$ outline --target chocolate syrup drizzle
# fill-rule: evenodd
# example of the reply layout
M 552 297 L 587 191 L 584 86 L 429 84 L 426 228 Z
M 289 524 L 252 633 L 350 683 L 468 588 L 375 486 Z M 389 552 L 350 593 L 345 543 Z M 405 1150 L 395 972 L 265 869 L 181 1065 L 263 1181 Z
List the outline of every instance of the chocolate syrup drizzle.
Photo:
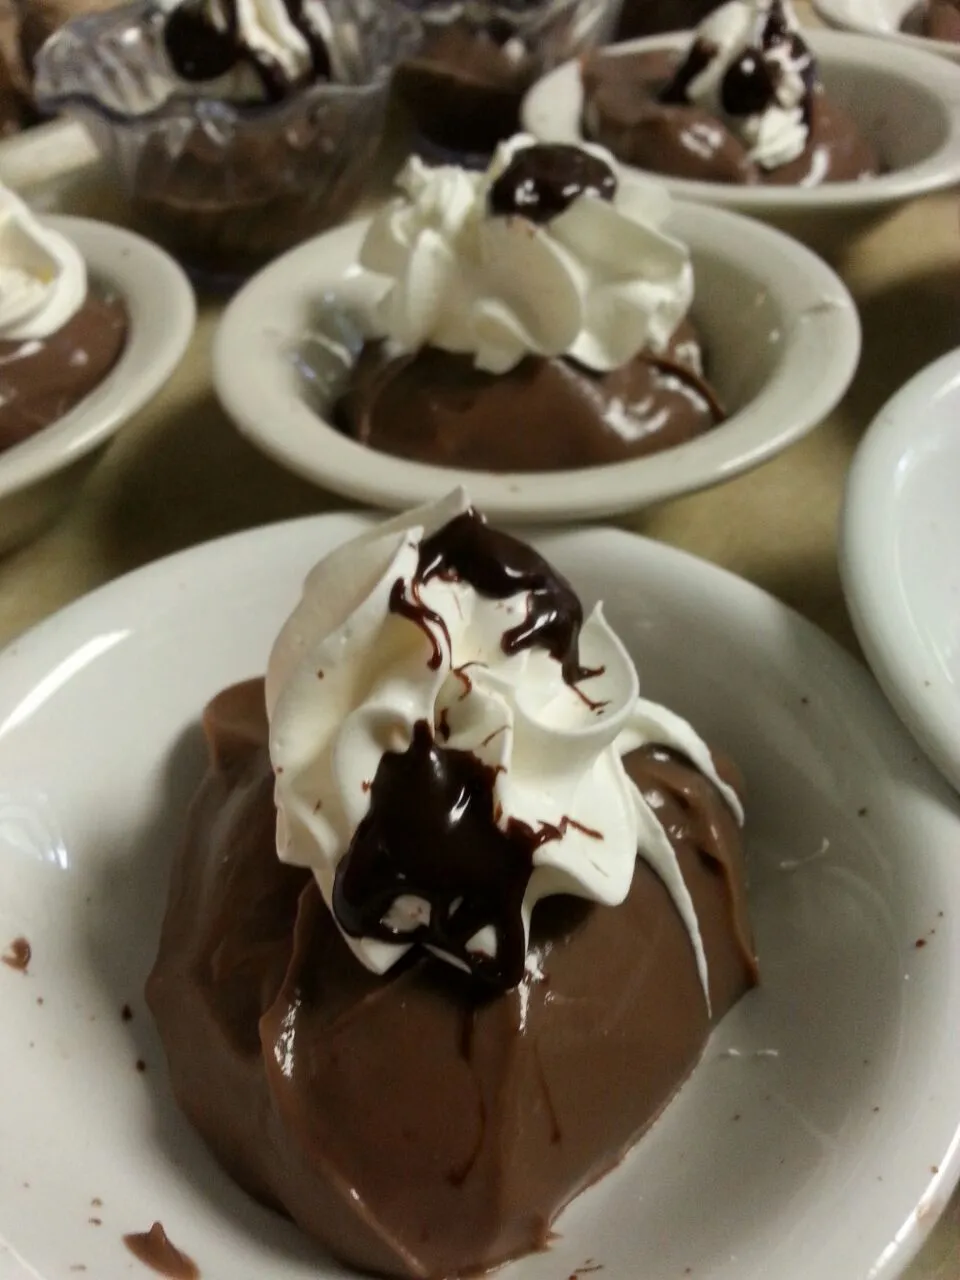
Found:
M 488 198 L 488 209 L 493 216 L 520 215 L 537 224 L 544 224 L 559 216 L 581 195 L 589 193 L 609 202 L 613 200 L 617 189 L 616 174 L 604 161 L 574 145 L 566 144 L 537 144 L 519 150 L 491 187 Z
M 164 29 L 164 41 L 172 66 L 181 79 L 191 82 L 211 81 L 228 74 L 240 65 L 246 64 L 256 72 L 267 101 L 281 101 L 296 85 L 288 77 L 281 65 L 262 51 L 244 43 L 240 29 L 238 10 L 240 0 L 184 0 L 167 17 Z M 307 43 L 311 54 L 312 68 L 309 78 L 331 78 L 331 65 L 329 52 L 321 34 L 310 21 L 304 0 L 283 0 L 289 17 Z
M 793 69 L 800 74 L 804 84 L 804 93 L 801 105 L 803 123 L 810 128 L 812 97 L 817 77 L 816 64 L 809 47 L 799 34 L 790 29 L 783 6 L 783 0 L 773 0 L 767 12 L 759 16 L 753 41 L 728 67 L 721 82 L 720 99 L 724 111 L 732 117 L 747 117 L 762 113 L 777 104 L 777 91 L 785 68 L 769 54 L 785 47 Z M 717 46 L 705 39 L 696 39 L 671 81 L 659 94 L 665 104 L 680 105 L 690 103 L 689 87 L 719 53 Z
M 602 834 L 565 817 L 558 823 L 542 823 L 536 828 L 511 817 L 502 827 L 493 789 L 498 770 L 482 762 L 474 753 L 438 745 L 432 725 L 422 720 L 415 725 L 412 742 L 405 751 L 384 753 L 371 787 L 369 808 L 336 872 L 333 894 L 333 912 L 346 934 L 397 943 L 420 943 L 451 957 L 493 988 L 508 989 L 523 978 L 526 944 L 521 911 L 537 848 L 575 828 L 589 837 L 602 840 Z M 485 598 L 505 599 L 526 591 L 529 605 L 523 622 L 505 631 L 500 644 L 507 655 L 538 646 L 557 660 L 568 685 L 599 673 L 579 665 L 582 606 L 571 586 L 529 546 L 491 527 L 471 508 L 423 541 L 409 599 L 399 578 L 391 591 L 390 609 L 421 627 L 432 643 L 428 666 L 438 670 L 442 657 L 436 631 L 445 631 L 442 620 L 421 601 L 421 587 L 434 578 L 464 581 Z M 404 932 L 384 922 L 396 898 L 410 894 L 430 904 L 429 920 Z M 467 946 L 475 935 L 489 926 L 496 942 L 493 956 Z

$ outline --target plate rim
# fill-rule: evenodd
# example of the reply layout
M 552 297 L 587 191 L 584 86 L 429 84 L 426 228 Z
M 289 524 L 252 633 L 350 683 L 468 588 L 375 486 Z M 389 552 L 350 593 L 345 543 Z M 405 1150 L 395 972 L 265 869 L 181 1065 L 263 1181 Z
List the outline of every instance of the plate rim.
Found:
M 878 411 L 861 439 L 849 469 L 842 500 L 838 552 L 841 581 L 854 628 L 871 670 L 896 712 L 918 743 L 954 788 L 960 789 L 960 725 L 942 712 L 942 695 L 948 687 L 933 665 L 928 671 L 929 687 L 915 678 L 916 670 L 901 639 L 908 632 L 911 615 L 904 602 L 890 590 L 887 555 L 878 554 L 878 545 L 893 551 L 893 536 L 883 536 L 889 527 L 883 515 L 895 502 L 894 480 L 897 464 L 916 440 L 930 429 L 914 409 L 918 402 L 929 402 L 960 381 L 960 347 L 937 358 L 910 378 Z

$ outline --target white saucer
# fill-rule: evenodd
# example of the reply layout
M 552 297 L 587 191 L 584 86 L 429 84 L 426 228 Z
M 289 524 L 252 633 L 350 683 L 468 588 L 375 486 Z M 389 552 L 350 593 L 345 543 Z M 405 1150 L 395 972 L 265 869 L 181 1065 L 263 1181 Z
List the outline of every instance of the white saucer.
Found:
M 956 499 L 960 472 L 960 353 L 959 349 L 939 359 L 907 383 L 877 415 L 860 444 L 848 477 L 841 536 L 841 568 L 848 605 L 860 642 L 882 687 L 907 726 L 954 786 L 960 788 L 960 502 Z
M 312 403 L 303 369 L 312 357 L 306 335 L 317 328 L 317 315 L 325 299 L 337 298 L 354 307 L 368 306 L 375 292 L 354 266 L 367 223 L 357 222 L 317 237 L 270 264 L 237 295 L 223 317 L 214 348 L 214 383 L 224 407 L 250 441 L 282 465 L 316 483 L 361 502 L 396 509 L 438 499 L 459 483 L 468 487 L 476 503 L 493 518 L 515 522 L 565 522 L 613 515 L 727 480 L 777 454 L 822 421 L 846 390 L 859 359 L 860 337 L 856 308 L 842 282 L 822 261 L 794 241 L 754 222 L 701 206 L 677 204 L 669 228 L 691 247 L 697 291 L 692 313 L 703 335 L 711 376 L 731 417 L 722 425 L 681 446 L 629 462 L 567 471 L 497 474 L 421 464 L 379 453 L 346 437 L 323 420 L 322 402 Z
M 594 1260 L 606 1280 L 814 1280 L 888 1280 L 900 1273 L 943 1207 L 959 1170 L 960 1075 L 955 1066 L 960 1014 L 960 807 L 894 718 L 869 675 L 818 631 L 758 589 L 672 549 L 619 532 L 597 529 L 551 535 L 540 544 L 591 601 L 597 593 L 638 661 L 646 694 L 669 702 L 740 760 L 747 775 L 752 905 L 764 980 L 727 1018 L 687 1087 L 625 1163 L 561 1216 L 551 1249 L 497 1274 L 504 1280 L 558 1280 Z M 0 1097 L 0 1271 L 9 1277 L 8 1253 L 32 1280 L 61 1280 L 81 1265 L 94 1280 L 144 1279 L 120 1239 L 158 1220 L 209 1280 L 328 1280 L 338 1274 L 289 1223 L 253 1204 L 218 1167 L 171 1101 L 162 1053 L 141 995 L 164 905 L 168 861 L 204 761 L 196 727 L 201 704 L 224 684 L 262 671 L 273 633 L 298 596 L 302 577 L 317 556 L 364 525 L 361 517 L 337 514 L 251 531 L 159 562 L 93 594 L 17 641 L 0 660 L 0 944 L 23 934 L 34 949 L 27 976 L 0 965 L 4 1085 Z
M 938 54 L 955 62 L 960 61 L 960 43 L 905 34 L 900 29 L 903 20 L 914 7 L 916 0 L 813 0 L 813 8 L 821 20 L 832 27 L 868 35 L 882 37 L 894 43 Z
M 183 355 L 194 329 L 196 308 L 193 291 L 183 271 L 163 250 L 130 231 L 108 224 L 75 217 L 55 216 L 43 220 L 73 240 L 85 258 L 92 278 L 124 297 L 129 311 L 129 332 L 125 348 L 112 372 L 62 419 L 0 454 L 0 551 L 22 539 L 40 514 L 45 498 L 40 484 L 77 462 L 102 445 L 165 384 Z

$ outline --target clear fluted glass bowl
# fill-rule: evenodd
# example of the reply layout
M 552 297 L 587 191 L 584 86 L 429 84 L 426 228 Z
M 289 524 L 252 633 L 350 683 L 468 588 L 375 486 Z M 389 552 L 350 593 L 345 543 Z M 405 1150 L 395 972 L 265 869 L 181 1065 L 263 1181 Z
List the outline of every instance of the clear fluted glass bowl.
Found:
M 414 119 L 424 152 L 434 158 L 483 163 L 498 142 L 518 129 L 520 104 L 527 89 L 551 68 L 606 40 L 613 32 L 623 0 L 402 0 L 406 7 L 421 18 L 424 32 L 421 47 L 398 68 L 397 87 Z
M 163 17 L 149 0 L 138 0 L 114 10 L 70 21 L 44 45 L 37 60 L 35 90 L 39 109 L 52 114 L 64 112 L 81 118 L 112 165 L 131 203 L 134 225 L 170 250 L 197 275 L 226 282 L 242 278 L 291 246 L 342 219 L 359 197 L 382 134 L 392 74 L 397 62 L 417 51 L 422 31 L 417 16 L 395 0 L 327 0 L 343 73 L 337 82 L 316 81 L 275 104 L 239 104 L 211 97 L 192 96 L 173 78 L 163 45 Z

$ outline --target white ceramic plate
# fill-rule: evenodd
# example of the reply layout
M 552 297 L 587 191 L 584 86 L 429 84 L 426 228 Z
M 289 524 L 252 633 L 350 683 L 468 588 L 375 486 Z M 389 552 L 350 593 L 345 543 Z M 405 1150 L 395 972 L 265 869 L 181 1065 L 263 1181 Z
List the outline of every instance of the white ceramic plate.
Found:
M 597 529 L 546 536 L 540 544 L 591 602 L 597 594 L 636 658 L 647 694 L 669 702 L 740 759 L 748 780 L 751 898 L 764 981 L 726 1020 L 687 1087 L 625 1163 L 562 1215 L 552 1248 L 498 1274 L 507 1280 L 558 1280 L 594 1259 L 605 1280 L 868 1280 L 895 1277 L 936 1218 L 958 1173 L 960 959 L 960 808 L 890 712 L 870 677 L 821 633 L 756 588 L 674 550 L 621 533 Z M 61 1280 L 81 1265 L 94 1280 L 127 1280 L 139 1272 L 120 1239 L 159 1220 L 208 1280 L 323 1280 L 339 1273 L 288 1223 L 253 1204 L 220 1170 L 172 1102 L 160 1047 L 140 994 L 158 938 L 169 859 L 204 762 L 196 724 L 202 703 L 226 683 L 262 671 L 271 640 L 315 558 L 363 526 L 363 518 L 337 514 L 253 531 L 161 561 L 90 596 L 18 641 L 0 661 L 0 942 L 24 934 L 34 949 L 27 977 L 0 965 L 3 1071 L 0 1110 L 0 1271 L 7 1278 L 5 1247 L 32 1280 Z
M 787 237 L 733 215 L 699 206 L 677 205 L 669 227 L 692 248 L 697 294 L 692 313 L 702 332 L 712 380 L 731 415 L 727 422 L 693 441 L 648 457 L 618 464 L 556 472 L 492 474 L 426 465 L 381 454 L 349 439 L 322 420 L 322 407 L 311 403 L 301 359 L 320 304 L 330 295 L 360 307 L 374 296 L 354 266 L 366 223 L 353 223 L 308 242 L 274 262 L 244 288 L 226 310 L 214 347 L 214 382 L 221 401 L 244 435 L 279 463 L 322 486 L 370 504 L 399 509 L 439 498 L 457 484 L 467 485 L 478 505 L 494 518 L 515 521 L 568 521 L 615 514 L 726 480 L 776 454 L 818 424 L 840 399 L 855 371 L 860 349 L 859 321 L 853 301 L 837 276 L 818 258 Z
M 183 271 L 165 252 L 136 234 L 112 225 L 78 218 L 57 216 L 45 220 L 73 240 L 83 253 L 92 278 L 122 295 L 127 303 L 130 323 L 126 347 L 112 372 L 68 414 L 28 439 L 0 453 L 0 546 L 16 535 L 14 499 L 101 446 L 164 385 L 182 357 L 195 327 L 194 293 Z
M 880 36 L 907 47 L 913 47 L 943 56 L 955 62 L 960 61 L 960 43 L 932 39 L 904 34 L 900 29 L 903 20 L 914 7 L 916 0 L 813 0 L 813 8 L 822 21 L 836 28 L 873 36 Z
M 863 36 L 814 29 L 803 32 L 818 57 L 826 89 L 857 121 L 891 171 L 870 180 L 832 183 L 810 188 L 791 186 L 750 186 L 661 178 L 675 196 L 739 210 L 759 217 L 807 213 L 827 217 L 895 205 L 907 199 L 954 185 L 960 178 L 960 69 L 922 50 L 884 43 Z M 547 74 L 528 93 L 521 111 L 524 128 L 543 141 L 576 142 L 582 138 L 581 120 L 583 96 L 579 64 L 573 60 Z M 617 52 L 688 48 L 691 38 L 689 31 L 631 41 L 615 46 Z
M 923 747 L 956 787 L 960 788 L 960 504 L 957 499 L 960 476 L 960 351 L 954 351 L 933 363 L 904 386 L 877 415 L 860 444 L 848 477 L 841 534 L 841 568 L 850 613 L 868 660 L 893 705 Z

